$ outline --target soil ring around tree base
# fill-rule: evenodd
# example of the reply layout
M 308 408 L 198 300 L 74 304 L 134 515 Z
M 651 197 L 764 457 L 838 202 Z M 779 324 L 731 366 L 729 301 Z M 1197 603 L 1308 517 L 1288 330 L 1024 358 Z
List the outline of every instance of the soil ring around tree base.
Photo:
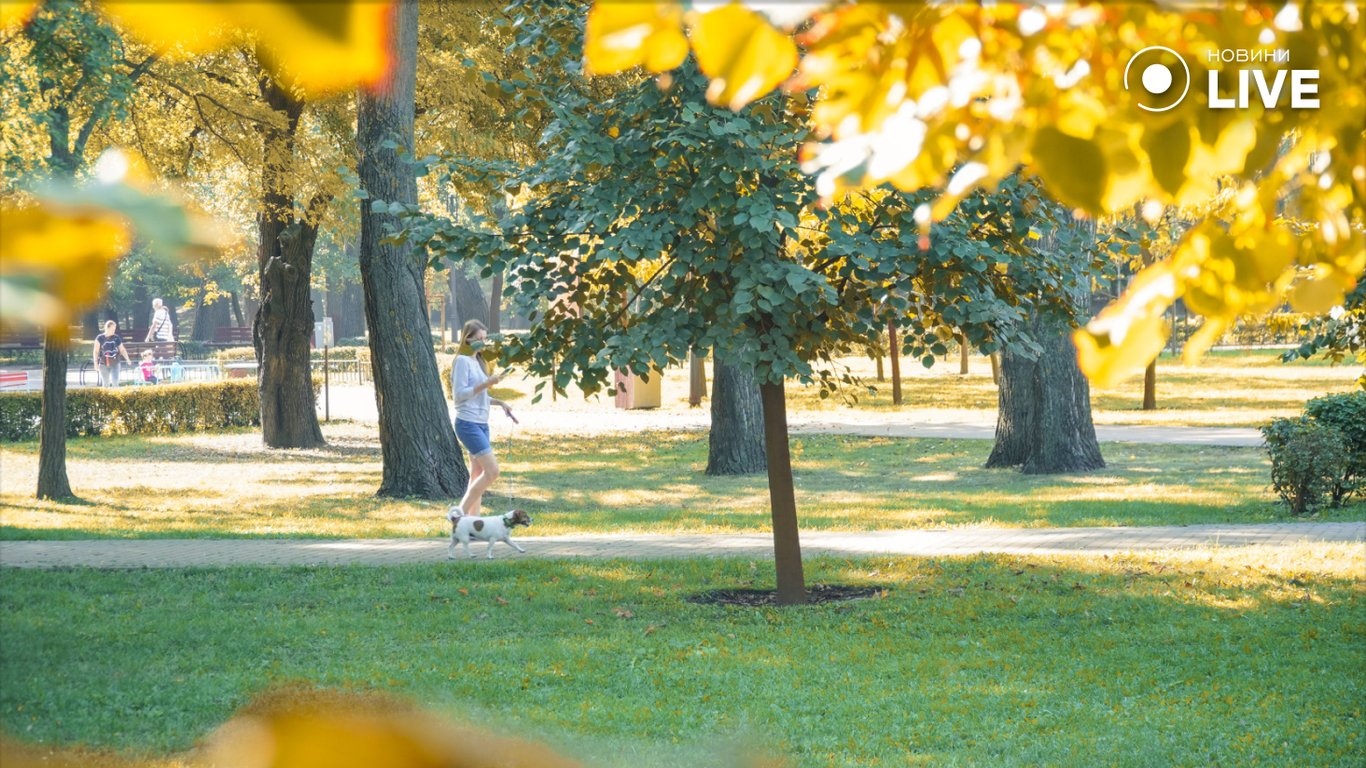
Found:
M 717 589 L 684 597 L 687 602 L 704 605 L 731 605 L 756 607 L 778 605 L 776 590 L 768 589 Z M 807 587 L 807 605 L 884 597 L 889 588 L 881 586 L 859 586 L 814 584 Z

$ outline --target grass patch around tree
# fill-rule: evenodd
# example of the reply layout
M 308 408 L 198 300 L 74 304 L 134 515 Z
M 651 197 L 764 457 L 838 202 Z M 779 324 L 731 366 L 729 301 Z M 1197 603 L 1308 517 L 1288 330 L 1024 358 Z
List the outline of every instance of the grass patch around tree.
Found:
M 1110 760 L 1130 766 L 1245 765 L 1356 766 L 1366 745 L 1366 606 L 1358 545 L 1317 545 L 1107 557 L 1022 557 L 815 559 L 808 562 L 808 581 L 885 586 L 882 598 L 781 610 L 693 605 L 684 596 L 716 587 L 771 586 L 772 563 L 737 559 L 668 561 L 527 561 L 396 567 L 118 571 L 7 571 L 0 601 L 6 619 L 0 626 L 0 729 L 31 741 L 169 754 L 184 750 L 261 690 L 289 684 L 398 694 L 461 721 L 490 724 L 507 734 L 548 739 L 595 765 L 716 765 L 715 744 L 756 743 L 800 766 L 1011 765 L 1089 766 Z
M 318 450 L 274 451 L 263 448 L 256 432 L 74 439 L 69 442 L 68 470 L 80 503 L 33 501 L 37 467 L 36 443 L 12 444 L 0 448 L 0 539 L 39 539 L 110 537 L 223 537 L 227 536 L 418 537 L 447 535 L 443 503 L 374 498 L 381 472 L 378 438 L 372 425 L 332 424 L 324 429 L 330 445 Z M 984 470 L 990 441 L 806 435 L 791 441 L 800 521 L 810 530 L 865 530 L 985 524 L 1007 526 L 1088 526 L 1263 522 L 1288 518 L 1269 488 L 1269 465 L 1261 449 L 1110 443 L 1102 447 L 1109 466 L 1098 472 L 1055 476 L 1025 476 L 1014 470 Z M 658 432 L 591 436 L 538 436 L 497 442 L 504 474 L 488 504 L 495 511 L 524 506 L 537 519 L 528 536 L 585 532 L 691 532 L 766 531 L 770 524 L 766 476 L 714 478 L 703 475 L 707 449 L 705 432 Z M 1323 512 L 1324 519 L 1361 519 L 1366 503 Z

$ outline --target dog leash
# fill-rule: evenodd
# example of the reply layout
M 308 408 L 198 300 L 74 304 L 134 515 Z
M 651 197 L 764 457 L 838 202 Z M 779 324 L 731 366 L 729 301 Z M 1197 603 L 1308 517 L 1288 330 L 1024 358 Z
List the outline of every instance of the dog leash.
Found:
M 513 422 L 505 439 L 505 450 L 504 454 L 505 460 L 510 463 L 511 459 L 511 450 L 513 433 L 516 430 L 518 423 L 515 419 L 509 419 Z M 508 486 L 513 509 L 519 509 L 518 498 L 517 494 L 512 490 L 513 484 L 509 483 L 505 481 L 505 486 Z

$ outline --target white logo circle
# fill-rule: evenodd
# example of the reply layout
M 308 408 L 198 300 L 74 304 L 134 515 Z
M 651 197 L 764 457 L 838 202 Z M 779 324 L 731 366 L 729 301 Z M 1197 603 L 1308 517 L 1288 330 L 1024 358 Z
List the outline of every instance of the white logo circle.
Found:
M 1163 94 L 1170 88 L 1173 79 L 1170 70 L 1164 65 L 1155 63 L 1147 67 L 1144 71 L 1141 80 L 1144 89 L 1153 94 Z
M 1191 81 L 1190 70 L 1183 57 L 1172 49 L 1162 46 L 1148 46 L 1133 54 L 1126 65 L 1123 76 L 1124 90 L 1130 90 L 1129 77 L 1130 70 L 1137 58 L 1150 51 L 1161 51 L 1171 54 L 1181 66 L 1184 76 L 1184 81 L 1180 95 L 1169 105 L 1157 107 L 1138 102 L 1137 107 L 1152 112 L 1165 112 L 1180 104 L 1188 93 Z M 1162 63 L 1152 63 L 1143 68 L 1140 80 L 1142 89 L 1151 95 L 1160 95 L 1169 91 L 1173 83 L 1173 75 L 1172 68 Z

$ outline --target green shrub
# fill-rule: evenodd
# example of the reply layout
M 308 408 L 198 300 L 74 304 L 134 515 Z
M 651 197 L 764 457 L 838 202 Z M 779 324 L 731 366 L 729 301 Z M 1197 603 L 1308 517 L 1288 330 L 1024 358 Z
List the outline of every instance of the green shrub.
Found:
M 370 358 L 369 348 L 364 346 L 329 347 L 328 358 L 332 360 L 360 360 L 367 363 Z M 216 354 L 216 358 L 221 362 L 256 361 L 256 355 L 253 347 L 221 348 Z M 323 360 L 323 349 L 312 349 L 311 354 L 311 360 L 319 361 Z
M 260 425 L 260 402 L 257 381 L 250 379 L 207 383 L 76 389 L 67 391 L 67 436 L 71 437 L 116 434 L 161 434 Z M 0 441 L 30 440 L 37 438 L 41 409 L 41 394 L 37 392 L 0 393 Z
M 247 347 L 236 347 L 219 349 L 215 354 L 215 358 L 220 362 L 231 362 L 256 361 L 256 355 L 254 347 Z
M 1305 409 L 1307 415 L 1319 423 L 1336 430 L 1342 438 L 1346 448 L 1345 465 L 1342 475 L 1331 490 L 1333 506 L 1339 506 L 1354 493 L 1366 491 L 1366 390 L 1324 396 L 1310 400 Z
M 1294 419 L 1276 419 L 1262 429 L 1272 463 L 1272 487 L 1288 505 L 1292 514 L 1297 516 L 1307 514 L 1321 505 L 1324 496 L 1331 494 L 1336 485 L 1343 482 L 1347 449 L 1341 434 L 1331 427 L 1306 417 Z

